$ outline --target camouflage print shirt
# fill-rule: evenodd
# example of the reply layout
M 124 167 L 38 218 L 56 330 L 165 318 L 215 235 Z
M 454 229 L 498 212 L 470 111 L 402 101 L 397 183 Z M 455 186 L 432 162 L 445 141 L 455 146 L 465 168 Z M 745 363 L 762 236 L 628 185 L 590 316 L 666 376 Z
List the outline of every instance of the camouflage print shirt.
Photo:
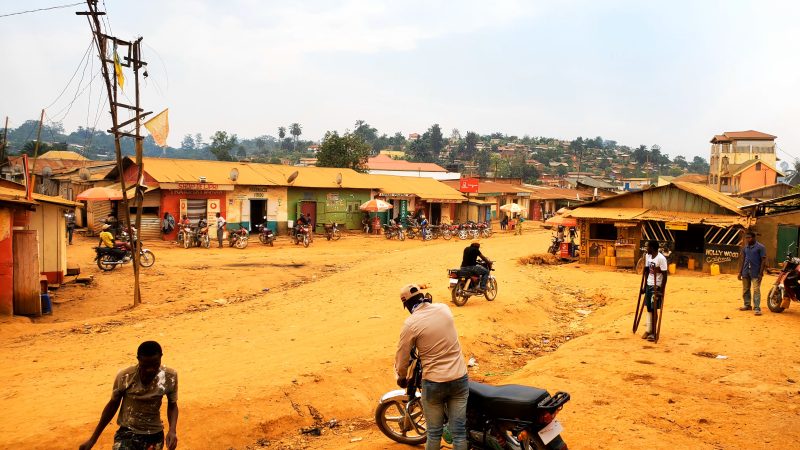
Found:
M 117 420 L 119 426 L 128 428 L 138 434 L 153 434 L 163 431 L 164 427 L 160 415 L 160 411 L 163 395 L 167 396 L 168 402 L 177 403 L 178 389 L 177 372 L 162 365 L 154 380 L 147 386 L 143 385 L 139 377 L 138 364 L 119 371 L 115 380 L 112 394 L 113 398 L 122 400 Z

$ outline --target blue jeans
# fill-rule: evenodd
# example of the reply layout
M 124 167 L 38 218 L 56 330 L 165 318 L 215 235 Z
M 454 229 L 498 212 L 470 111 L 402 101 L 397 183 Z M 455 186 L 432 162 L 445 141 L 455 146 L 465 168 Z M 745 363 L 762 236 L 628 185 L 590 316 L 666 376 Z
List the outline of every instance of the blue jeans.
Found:
M 468 269 L 472 272 L 471 273 L 481 276 L 479 285 L 481 289 L 486 289 L 487 281 L 488 283 L 489 270 L 484 267 L 480 265 L 473 266 L 464 267 Z
M 751 278 L 742 276 L 743 292 L 744 307 L 750 307 L 751 299 L 751 287 L 752 289 L 752 297 L 753 309 L 756 311 L 760 311 L 760 287 L 762 279 L 760 278 Z
M 647 285 L 645 291 L 644 302 L 648 312 L 652 312 L 654 304 L 656 309 L 661 309 L 662 304 L 662 300 L 660 296 L 658 297 L 656 302 L 653 302 L 654 290 L 654 286 Z
M 469 391 L 468 376 L 464 375 L 463 377 L 447 382 L 433 382 L 423 379 L 422 403 L 427 425 L 427 437 L 426 450 L 440 450 L 445 415 L 447 415 L 450 432 L 453 438 L 453 450 L 467 450 L 466 410 Z

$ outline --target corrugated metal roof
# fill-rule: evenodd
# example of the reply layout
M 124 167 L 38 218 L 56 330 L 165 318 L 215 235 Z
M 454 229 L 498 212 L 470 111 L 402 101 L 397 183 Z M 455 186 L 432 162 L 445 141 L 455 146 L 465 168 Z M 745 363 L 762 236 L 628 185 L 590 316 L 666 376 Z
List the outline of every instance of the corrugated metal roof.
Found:
M 26 191 L 0 186 L 0 202 L 7 202 L 26 205 L 34 205 L 37 203 L 35 201 L 27 200 L 26 195 Z
M 750 227 L 750 219 L 747 217 L 728 215 L 683 212 L 656 210 L 651 209 L 636 217 L 636 220 L 649 220 L 669 222 L 682 222 L 692 224 L 704 224 L 720 226 L 729 226 L 740 225 L 746 227 Z
M 35 193 L 31 194 L 33 199 L 39 202 L 43 202 L 57 204 L 64 206 L 77 207 L 81 207 L 82 205 L 81 203 L 68 200 L 64 198 Z
M 76 152 L 72 151 L 67 151 L 51 150 L 39 156 L 39 158 L 44 159 L 56 159 L 71 160 L 86 161 L 89 159 Z
M 372 180 L 373 187 L 377 187 L 381 193 L 388 194 L 406 194 L 410 193 L 418 196 L 423 199 L 430 200 L 455 200 L 462 201 L 466 199 L 460 192 L 446 184 L 431 178 L 419 177 L 406 177 L 386 175 L 364 175 Z
M 687 182 L 674 182 L 670 184 L 673 185 L 684 191 L 697 195 L 706 199 L 737 214 L 743 214 L 740 207 L 749 203 L 748 201 L 727 195 L 703 185 Z
M 647 209 L 641 208 L 619 208 L 591 207 L 583 206 L 575 209 L 564 214 L 565 217 L 582 218 L 609 219 L 612 220 L 631 220 L 644 213 L 647 212 Z
M 380 154 L 374 157 L 368 158 L 366 165 L 369 170 L 411 171 L 442 172 L 447 172 L 447 170 L 440 166 L 434 163 L 411 162 L 406 160 L 396 160 L 385 154 Z

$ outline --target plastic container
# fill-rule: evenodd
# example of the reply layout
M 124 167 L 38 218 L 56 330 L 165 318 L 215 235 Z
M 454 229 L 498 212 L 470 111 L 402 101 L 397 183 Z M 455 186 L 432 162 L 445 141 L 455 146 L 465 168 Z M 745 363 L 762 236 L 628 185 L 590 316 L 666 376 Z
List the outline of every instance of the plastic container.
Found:
M 713 277 L 714 276 L 720 275 L 720 266 L 717 264 L 711 264 L 710 269 L 710 273 Z
M 668 273 L 672 275 L 676 273 L 676 267 L 677 267 L 675 263 L 672 263 L 668 265 Z
M 47 315 L 52 314 L 52 304 L 51 299 L 48 293 L 43 293 L 40 295 L 41 301 L 41 305 L 42 313 L 43 315 Z
M 695 270 L 695 266 L 696 260 L 693 258 L 689 258 L 688 261 L 687 266 L 689 270 Z

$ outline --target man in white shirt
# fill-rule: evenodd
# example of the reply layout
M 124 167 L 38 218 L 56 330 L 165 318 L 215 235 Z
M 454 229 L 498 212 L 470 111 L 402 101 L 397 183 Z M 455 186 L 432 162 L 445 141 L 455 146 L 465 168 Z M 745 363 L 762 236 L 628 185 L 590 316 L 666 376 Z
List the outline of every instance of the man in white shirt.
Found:
M 467 450 L 466 421 L 466 409 L 469 392 L 467 372 L 452 314 L 448 306 L 444 304 L 432 304 L 421 290 L 424 286 L 410 284 L 401 289 L 401 298 L 403 305 L 411 314 L 405 321 L 401 332 L 396 356 L 395 367 L 399 386 L 404 389 L 408 384 L 407 376 L 411 349 L 416 346 L 422 366 L 422 400 L 427 426 L 427 437 L 426 450 L 440 450 L 443 426 L 446 409 L 454 450 Z
M 217 237 L 219 248 L 223 248 L 223 238 L 226 222 L 225 218 L 221 216 L 221 213 L 217 212 L 216 215 L 216 221 Z
M 651 341 L 655 341 L 654 328 L 657 323 L 658 312 L 661 308 L 665 285 L 668 272 L 668 263 L 666 258 L 659 250 L 659 246 L 657 241 L 649 241 L 647 247 L 647 253 L 645 257 L 645 271 L 646 281 L 644 291 L 645 296 L 644 300 L 648 313 L 646 317 L 646 330 L 642 338 Z

